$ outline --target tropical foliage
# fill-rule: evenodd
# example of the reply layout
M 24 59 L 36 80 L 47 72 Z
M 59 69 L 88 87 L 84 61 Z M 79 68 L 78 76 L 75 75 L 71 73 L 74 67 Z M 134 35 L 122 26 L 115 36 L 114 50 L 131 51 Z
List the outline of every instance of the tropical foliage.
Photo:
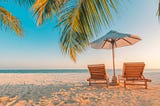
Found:
M 53 15 L 54 14 L 59 10 L 62 5 L 64 5 L 64 3 L 68 0 L 36 0 L 36 1 L 32 7 L 33 13 L 35 15 L 36 15 L 37 24 L 38 26 L 42 24 L 45 20 L 50 18 L 51 19 Z
M 158 9 L 157 13 L 160 18 L 160 0 L 159 1 Z
M 113 14 L 118 12 L 117 11 L 120 6 L 120 4 L 119 0 L 37 0 L 32 7 L 33 12 L 37 19 L 37 24 L 40 25 L 48 18 L 52 18 L 53 14 L 56 14 L 59 20 L 58 27 L 59 25 L 62 29 L 62 33 L 60 41 L 60 44 L 63 52 L 70 55 L 70 56 L 75 62 L 77 54 L 81 53 L 89 44 L 89 39 L 93 37 L 101 31 L 102 26 L 109 26 L 113 17 Z
M 1 22 L 0 27 L 9 28 L 13 30 L 20 36 L 22 35 L 22 28 L 19 20 L 8 11 L 4 8 L 0 6 L 0 24 Z
M 113 16 L 116 12 L 117 14 L 120 6 L 121 7 L 123 0 L 14 0 L 12 1 L 22 6 L 27 5 L 32 6 L 31 8 L 33 12 L 33 14 L 36 18 L 37 24 L 38 26 L 42 24 L 48 19 L 52 19 L 55 15 L 59 20 L 58 26 L 60 26 L 62 30 L 62 33 L 60 41 L 61 48 L 63 53 L 70 55 L 71 58 L 75 61 L 78 54 L 85 50 L 85 49 L 89 44 L 89 40 L 95 36 L 96 34 L 97 36 L 104 26 L 110 26 L 112 22 Z M 20 23 L 20 21 L 4 8 L 0 6 L 0 20 L 1 26 L 8 27 L 14 30 L 18 35 L 22 35 L 22 29 Z M 160 0 L 159 1 L 158 16 L 160 16 Z
M 18 34 L 16 35 L 22 36 L 22 32 L 23 32 L 21 24 L 19 20 L 19 19 L 12 15 L 13 14 L 1 6 L 0 7 L 0 27 L 6 29 L 10 29 L 16 32 Z M 11 2 L 11 0 L 4 0 L 0 0 L 0 3 L 10 3 L 14 2 L 12 3 L 15 3 L 21 6 L 24 5 L 22 6 L 27 5 L 31 5 L 36 1 L 34 0 L 12 0 L 13 1 Z

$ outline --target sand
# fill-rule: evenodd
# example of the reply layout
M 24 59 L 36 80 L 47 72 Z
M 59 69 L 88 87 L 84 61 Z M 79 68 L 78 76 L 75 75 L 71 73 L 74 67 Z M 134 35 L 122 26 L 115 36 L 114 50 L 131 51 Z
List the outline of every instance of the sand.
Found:
M 152 83 L 148 83 L 148 89 L 144 89 L 144 87 L 142 86 L 129 86 L 125 89 L 121 83 L 119 86 L 109 86 L 109 88 L 103 85 L 100 85 L 88 86 L 88 81 L 87 83 L 86 78 L 88 78 L 89 74 L 87 73 L 77 73 L 73 74 L 69 73 L 61 74 L 0 74 L 0 106 L 160 106 L 160 72 L 155 72 L 153 73 L 145 73 L 145 77 L 152 79 Z

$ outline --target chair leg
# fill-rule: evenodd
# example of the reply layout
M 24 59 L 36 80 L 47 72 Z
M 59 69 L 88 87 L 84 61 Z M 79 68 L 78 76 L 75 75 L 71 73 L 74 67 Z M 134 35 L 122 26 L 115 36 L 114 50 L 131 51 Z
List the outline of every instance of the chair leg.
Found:
M 118 76 L 118 81 L 120 84 L 120 76 Z
M 108 83 L 110 82 L 106 81 L 107 87 L 108 89 Z
M 91 86 L 91 81 L 89 81 L 89 86 Z
M 124 88 L 126 88 L 126 81 L 124 79 Z
M 147 89 L 147 81 L 145 81 L 145 89 Z

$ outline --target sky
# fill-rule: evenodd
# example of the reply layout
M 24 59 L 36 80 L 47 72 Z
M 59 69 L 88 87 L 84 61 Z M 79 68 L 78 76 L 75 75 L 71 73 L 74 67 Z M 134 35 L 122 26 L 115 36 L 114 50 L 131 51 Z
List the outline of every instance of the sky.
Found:
M 56 18 L 45 22 L 42 26 L 38 27 L 37 26 L 31 10 L 26 7 L 20 7 L 15 4 L 11 3 L 10 4 L 6 2 L 5 3 L 1 2 L 1 6 L 5 7 L 7 10 L 11 11 L 14 16 L 18 17 L 22 24 L 24 31 L 22 39 L 16 35 L 16 33 L 10 30 L 4 30 L 3 27 L 0 31 L 0 69 L 50 69 L 81 68 L 87 68 L 87 65 L 92 64 L 105 64 L 107 69 L 112 69 L 112 55 L 111 50 L 99 50 L 93 49 L 89 47 L 82 53 L 78 55 L 76 64 L 73 62 L 68 55 L 62 54 L 59 43 L 60 36 L 60 28 L 54 28 L 57 22 Z M 124 62 L 145 62 L 147 68 L 153 68 L 160 69 L 160 28 L 160 24 L 156 15 L 158 4 L 158 0 L 129 0 L 129 2 L 126 2 L 124 7 L 119 10 L 119 15 L 115 16 L 111 27 L 105 29 L 98 35 L 94 39 L 90 39 L 91 42 L 100 37 L 111 30 L 115 30 L 124 33 L 135 34 L 142 38 L 142 40 L 134 45 L 115 49 L 115 60 L 116 68 L 118 69 L 122 68 Z

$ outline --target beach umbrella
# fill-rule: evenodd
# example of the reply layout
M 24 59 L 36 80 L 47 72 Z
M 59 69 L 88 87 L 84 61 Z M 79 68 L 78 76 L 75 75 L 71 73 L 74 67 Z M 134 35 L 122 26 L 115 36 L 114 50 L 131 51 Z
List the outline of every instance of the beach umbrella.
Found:
M 135 35 L 130 34 L 120 33 L 116 31 L 111 30 L 111 31 L 107 33 L 102 37 L 96 40 L 91 43 L 91 47 L 95 49 L 112 49 L 113 66 L 113 73 L 112 82 L 113 84 L 117 84 L 117 78 L 115 74 L 115 60 L 114 56 L 115 58 L 114 54 L 115 56 L 114 52 L 114 48 L 125 47 L 123 46 L 128 46 L 132 45 L 141 40 L 141 38 Z

